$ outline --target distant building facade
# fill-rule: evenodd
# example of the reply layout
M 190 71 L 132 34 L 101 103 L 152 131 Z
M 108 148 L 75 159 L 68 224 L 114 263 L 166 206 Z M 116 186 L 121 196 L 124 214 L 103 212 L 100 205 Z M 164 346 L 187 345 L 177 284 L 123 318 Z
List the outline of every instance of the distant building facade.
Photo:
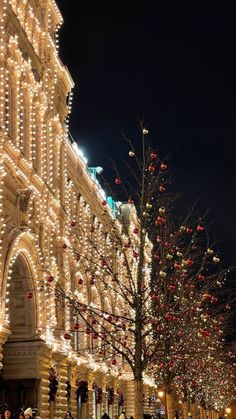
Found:
M 101 204 L 102 192 L 80 156 L 76 145 L 69 140 L 67 126 L 73 82 L 67 69 L 60 61 L 57 51 L 57 32 L 62 22 L 62 17 L 54 0 L 0 0 L 0 226 L 0 354 L 1 362 L 0 401 L 8 402 L 15 408 L 26 404 L 37 408 L 42 418 L 63 418 L 68 409 L 76 419 L 98 419 L 108 410 L 111 418 L 124 409 L 128 415 L 134 414 L 132 383 L 125 374 L 119 376 L 114 368 L 105 368 L 98 353 L 94 353 L 92 336 L 73 332 L 73 339 L 65 340 L 65 334 L 71 327 L 71 315 L 66 305 L 62 307 L 56 299 L 57 286 L 66 287 L 68 293 L 77 289 L 84 301 L 112 305 L 109 295 L 103 295 L 95 283 L 91 288 L 77 282 L 80 276 L 87 277 L 88 273 L 79 259 L 72 255 L 71 221 L 79 220 L 87 237 L 93 228 L 97 235 L 103 237 L 107 218 L 112 217 L 111 209 L 104 210 Z M 152 412 L 155 389 L 145 385 L 145 409 Z M 53 292 L 47 290 L 47 282 L 50 275 L 54 278 Z M 86 246 L 86 238 L 80 245 Z

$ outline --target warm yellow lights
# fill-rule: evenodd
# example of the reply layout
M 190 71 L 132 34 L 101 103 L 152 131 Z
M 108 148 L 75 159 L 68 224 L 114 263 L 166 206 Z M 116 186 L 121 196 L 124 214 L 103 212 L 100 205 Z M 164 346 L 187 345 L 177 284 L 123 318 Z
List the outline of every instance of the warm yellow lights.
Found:
M 164 391 L 158 391 L 157 395 L 158 393 L 158 397 L 162 398 L 164 395 L 165 394 Z
M 227 407 L 225 410 L 226 414 L 229 415 L 231 414 L 232 410 L 230 407 Z

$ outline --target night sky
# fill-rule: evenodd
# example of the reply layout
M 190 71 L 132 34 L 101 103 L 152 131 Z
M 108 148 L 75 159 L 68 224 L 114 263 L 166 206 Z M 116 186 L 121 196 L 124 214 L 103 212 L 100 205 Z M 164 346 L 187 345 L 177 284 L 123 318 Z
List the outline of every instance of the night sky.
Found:
M 88 159 L 90 166 L 102 165 L 105 169 L 105 175 L 108 179 L 110 174 L 107 164 L 107 155 L 115 159 L 118 166 L 124 152 L 124 143 L 121 136 L 122 130 L 137 141 L 137 122 L 140 117 L 145 117 L 154 144 L 163 156 L 169 153 L 176 191 L 185 191 L 185 208 L 196 199 L 200 197 L 199 210 L 210 209 L 209 218 L 215 221 L 211 228 L 225 258 L 232 262 L 236 241 L 236 190 L 235 186 L 236 172 L 236 35 L 234 10 L 223 4 L 202 7 L 196 2 L 181 2 L 183 6 L 167 0 L 141 2 L 130 0 L 57 0 L 65 22 L 60 34 L 60 55 L 75 81 L 73 108 L 70 124 L 70 131 Z

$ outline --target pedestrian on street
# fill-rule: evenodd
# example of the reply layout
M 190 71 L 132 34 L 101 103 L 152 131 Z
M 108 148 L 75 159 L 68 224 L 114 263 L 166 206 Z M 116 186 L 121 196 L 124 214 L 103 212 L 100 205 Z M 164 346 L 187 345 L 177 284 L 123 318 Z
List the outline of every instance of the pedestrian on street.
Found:
M 20 411 L 20 413 L 18 415 L 18 419 L 24 419 L 25 418 L 24 413 L 24 411 Z
M 102 419 L 110 419 L 109 415 L 105 412 L 101 418 Z
M 68 411 L 65 416 L 64 419 L 73 419 L 72 415 L 70 411 Z
M 10 409 L 11 408 L 5 408 L 5 409 L 2 416 L 3 419 L 13 418 L 13 415 Z
M 119 417 L 119 419 L 126 419 L 125 412 L 122 412 Z
M 25 419 L 29 419 L 32 418 L 33 414 L 32 410 L 29 406 L 29 408 L 27 408 L 24 412 Z

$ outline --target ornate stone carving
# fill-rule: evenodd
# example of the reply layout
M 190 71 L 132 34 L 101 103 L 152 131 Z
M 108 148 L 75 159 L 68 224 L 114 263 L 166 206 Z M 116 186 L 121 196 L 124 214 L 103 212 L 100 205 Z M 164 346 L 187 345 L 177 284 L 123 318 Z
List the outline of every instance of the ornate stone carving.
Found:
M 17 199 L 17 206 L 19 213 L 19 221 L 21 225 L 27 225 L 28 223 L 28 214 L 30 198 L 32 193 L 32 189 L 31 188 L 27 188 L 25 189 L 17 189 L 18 196 Z

